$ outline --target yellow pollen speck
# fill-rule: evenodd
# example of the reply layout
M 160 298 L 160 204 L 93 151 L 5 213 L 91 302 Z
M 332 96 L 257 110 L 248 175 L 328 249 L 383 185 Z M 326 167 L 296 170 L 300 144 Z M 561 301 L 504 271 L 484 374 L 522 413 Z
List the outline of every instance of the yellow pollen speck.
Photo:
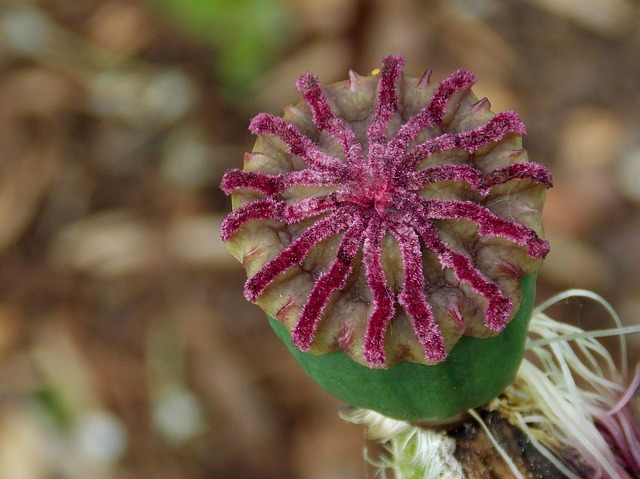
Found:
M 382 71 L 378 68 L 377 68 L 373 70 L 372 69 L 371 75 L 377 75 Z

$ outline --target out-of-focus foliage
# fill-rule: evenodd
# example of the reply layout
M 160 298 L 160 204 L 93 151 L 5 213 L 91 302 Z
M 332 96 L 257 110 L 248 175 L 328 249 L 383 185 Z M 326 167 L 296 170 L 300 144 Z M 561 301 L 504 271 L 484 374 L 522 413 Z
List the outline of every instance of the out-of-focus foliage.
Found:
M 214 61 L 218 76 L 228 94 L 241 96 L 251 91 L 258 77 L 283 49 L 292 34 L 292 14 L 283 0 L 153 0 L 160 10 L 185 31 L 212 46 L 216 57 Z

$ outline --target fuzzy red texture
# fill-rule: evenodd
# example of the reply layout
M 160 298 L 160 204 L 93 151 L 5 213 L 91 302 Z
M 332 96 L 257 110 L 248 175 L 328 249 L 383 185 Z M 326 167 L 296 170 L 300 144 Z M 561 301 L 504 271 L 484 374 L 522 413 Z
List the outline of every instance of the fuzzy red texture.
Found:
M 317 130 L 334 137 L 344 152 L 344 161 L 320 150 L 314 142 L 282 118 L 260 113 L 251 122 L 250 129 L 254 134 L 275 136 L 286 144 L 289 153 L 303 159 L 308 168 L 275 175 L 231 169 L 223 178 L 222 189 L 228 194 L 237 189 L 250 189 L 264 194 L 265 198 L 245 203 L 227 216 L 221 227 L 221 237 L 226 241 L 249 221 L 270 220 L 291 224 L 312 218 L 318 219 L 246 282 L 245 291 L 248 300 L 255 301 L 280 274 L 301 263 L 317 243 L 344 231 L 334 261 L 318 278 L 292 331 L 292 341 L 301 351 L 309 350 L 322 315 L 332 293 L 344 287 L 358 253 L 362 249 L 366 277 L 374 307 L 367 324 L 363 357 L 372 368 L 385 363 L 384 336 L 399 304 L 412 319 L 414 330 L 429 361 L 438 362 L 447 357 L 442 336 L 426 297 L 422 257 L 422 246 L 436 253 L 443 268 L 450 268 L 460 281 L 468 284 L 488 301 L 485 325 L 498 332 L 506 326 L 513 312 L 513 302 L 474 265 L 472 259 L 451 249 L 439 236 L 434 220 L 464 219 L 477 224 L 479 235 L 504 238 L 527 247 L 532 258 L 543 258 L 549 250 L 548 243 L 527 226 L 498 217 L 482 205 L 468 201 L 426 199 L 418 193 L 426 184 L 447 181 L 463 182 L 485 197 L 493 187 L 514 179 L 527 179 L 547 186 L 551 186 L 551 176 L 544 166 L 534 163 L 514 163 L 486 174 L 469 165 L 444 165 L 417 170 L 419 162 L 437 152 L 458 149 L 473 153 L 512 134 L 523 135 L 526 128 L 513 110 L 497 114 L 482 127 L 455 134 L 445 133 L 410 147 L 421 131 L 442 122 L 449 101 L 456 92 L 469 88 L 476 80 L 474 73 L 460 69 L 440 83 L 426 107 L 405 123 L 391 139 L 387 138 L 389 121 L 398 108 L 397 83 L 405 61 L 398 55 L 384 58 L 380 74 L 377 102 L 367 132 L 367 154 L 354 133 L 332 110 L 317 77 L 309 72 L 298 80 L 297 86 L 310 109 Z M 383 237 L 392 234 L 400 248 L 404 271 L 403 289 L 397 295 L 388 285 L 382 265 Z M 293 185 L 316 186 L 336 185 L 338 189 L 332 193 L 315 196 L 290 204 L 280 197 L 281 193 Z

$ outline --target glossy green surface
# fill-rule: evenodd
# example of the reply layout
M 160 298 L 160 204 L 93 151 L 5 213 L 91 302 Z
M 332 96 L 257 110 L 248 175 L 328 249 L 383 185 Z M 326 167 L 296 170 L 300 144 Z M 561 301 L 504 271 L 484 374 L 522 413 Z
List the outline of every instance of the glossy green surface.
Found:
M 527 332 L 534 302 L 536 273 L 522 278 L 523 297 L 520 308 L 516 316 L 502 333 L 492 338 L 482 339 L 462 337 L 445 362 L 430 366 L 406 362 L 399 363 L 386 370 L 370 369 L 355 362 L 342 352 L 337 352 L 321 355 L 302 352 L 293 346 L 286 328 L 278 321 L 268 318 L 272 327 L 307 374 L 324 389 L 353 406 L 374 410 L 386 416 L 407 421 L 419 421 L 442 420 L 453 417 L 468 409 L 488 403 L 513 381 L 523 358 Z

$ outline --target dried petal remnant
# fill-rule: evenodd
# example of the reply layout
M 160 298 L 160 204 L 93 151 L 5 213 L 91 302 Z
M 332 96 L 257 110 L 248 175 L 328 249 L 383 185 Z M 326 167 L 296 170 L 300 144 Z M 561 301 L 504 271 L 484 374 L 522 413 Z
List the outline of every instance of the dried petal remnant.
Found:
M 516 312 L 520 300 L 519 279 L 537 268 L 549 249 L 541 234 L 540 212 L 551 177 L 546 167 L 528 161 L 520 139 L 526 128 L 513 110 L 493 115 L 486 100 L 478 101 L 469 88 L 476 82 L 473 73 L 460 69 L 434 87 L 428 80 L 404 77 L 402 56 L 385 57 L 379 74 L 361 78 L 352 72 L 348 81 L 324 87 L 308 72 L 296 84 L 304 99 L 297 107 L 287 107 L 284 118 L 262 113 L 254 118 L 249 129 L 259 137 L 253 152 L 246 157 L 244 170 L 227 171 L 222 183 L 223 191 L 232 195 L 234 210 L 222 224 L 221 235 L 230 251 L 245 264 L 249 276 L 244 295 L 287 326 L 298 349 L 320 353 L 341 349 L 356 361 L 371 367 L 388 367 L 401 359 L 430 365 L 444 360 L 462 334 L 485 338 L 501 332 Z

